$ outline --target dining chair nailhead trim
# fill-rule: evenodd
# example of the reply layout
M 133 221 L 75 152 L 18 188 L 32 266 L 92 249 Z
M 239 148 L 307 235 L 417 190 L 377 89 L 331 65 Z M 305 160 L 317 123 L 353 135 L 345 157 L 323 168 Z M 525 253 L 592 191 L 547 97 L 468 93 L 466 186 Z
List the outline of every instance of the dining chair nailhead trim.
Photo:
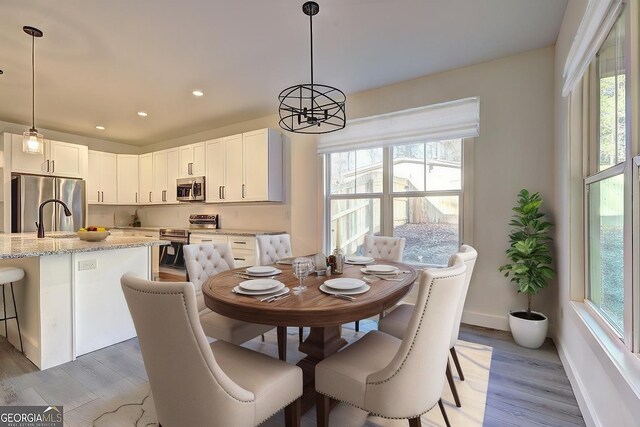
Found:
M 187 306 L 186 301 L 184 297 L 184 292 L 155 292 L 145 291 L 133 288 L 127 285 L 124 285 L 128 288 L 134 291 L 139 293 L 161 295 L 181 295 L 185 310 L 187 310 Z M 241 400 L 232 395 L 227 391 L 223 385 L 218 382 L 213 372 L 211 372 L 214 382 L 224 391 L 227 396 L 240 403 L 255 403 L 255 400 Z M 206 360 L 203 361 L 208 365 Z M 201 356 L 205 356 L 200 352 Z M 213 355 L 213 356 L 215 360 L 215 355 Z
M 345 403 L 356 408 L 366 412 L 372 415 L 386 419 L 393 419 L 397 420 L 406 419 L 410 419 L 415 418 L 427 413 L 433 409 L 438 403 L 434 404 L 434 405 L 424 412 L 418 415 L 411 416 L 405 417 L 391 417 L 382 415 L 375 412 L 372 412 L 359 406 L 335 397 L 332 395 L 321 392 L 319 393 L 339 402 Z

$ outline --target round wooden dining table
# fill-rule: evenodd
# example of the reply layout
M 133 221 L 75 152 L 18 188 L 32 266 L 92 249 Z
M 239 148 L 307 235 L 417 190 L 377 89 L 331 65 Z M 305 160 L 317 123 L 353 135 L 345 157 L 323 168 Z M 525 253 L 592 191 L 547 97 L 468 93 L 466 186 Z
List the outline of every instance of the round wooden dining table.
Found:
M 245 272 L 244 268 L 230 270 L 211 277 L 202 287 L 206 306 L 224 316 L 249 322 L 278 326 L 278 350 L 280 358 L 284 360 L 286 353 L 286 327 L 310 327 L 310 333 L 300 345 L 299 350 L 308 356 L 298 362 L 304 373 L 304 390 L 302 405 L 305 411 L 314 405 L 315 398 L 314 377 L 316 364 L 325 358 L 335 353 L 348 343 L 341 335 L 341 325 L 374 316 L 392 307 L 408 293 L 418 276 L 416 270 L 406 264 L 384 260 L 376 260 L 377 263 L 397 266 L 402 273 L 388 277 L 396 280 L 379 279 L 369 283 L 370 290 L 362 294 L 354 295 L 355 301 L 344 300 L 322 292 L 319 288 L 326 280 L 343 277 L 352 278 L 363 278 L 362 265 L 345 265 L 343 273 L 330 276 L 318 276 L 314 274 L 306 278 L 303 283 L 308 289 L 298 293 L 291 290 L 291 295 L 283 299 L 270 302 L 261 302 L 257 298 L 233 293 L 232 289 L 246 279 L 238 275 Z M 276 265 L 283 272 L 275 278 L 290 288 L 297 286 L 299 281 L 294 276 L 290 265 Z

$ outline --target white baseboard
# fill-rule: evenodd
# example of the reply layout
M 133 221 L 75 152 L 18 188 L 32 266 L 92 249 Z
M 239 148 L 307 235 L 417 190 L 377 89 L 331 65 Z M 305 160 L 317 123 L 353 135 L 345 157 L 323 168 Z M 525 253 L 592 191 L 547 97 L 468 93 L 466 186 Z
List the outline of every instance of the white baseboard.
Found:
M 565 371 L 570 382 L 579 407 L 586 425 L 588 427 L 598 427 L 602 426 L 595 412 L 593 411 L 594 405 L 592 404 L 588 394 L 583 393 L 584 387 L 585 387 L 579 375 L 574 371 L 570 356 L 565 351 L 560 339 L 554 339 L 557 350 Z
M 507 315 L 503 316 L 500 316 L 483 313 L 467 311 L 465 310 L 462 316 L 462 322 L 468 324 L 478 326 L 505 331 L 509 331 L 509 324 Z

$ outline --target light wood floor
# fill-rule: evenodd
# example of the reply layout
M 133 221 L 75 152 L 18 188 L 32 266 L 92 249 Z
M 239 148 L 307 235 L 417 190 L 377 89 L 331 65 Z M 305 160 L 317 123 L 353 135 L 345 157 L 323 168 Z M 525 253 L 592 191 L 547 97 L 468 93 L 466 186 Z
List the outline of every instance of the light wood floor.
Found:
M 484 426 L 585 426 L 575 398 L 553 343 L 549 339 L 540 350 L 525 349 L 516 345 L 508 333 L 464 325 L 460 336 L 462 340 L 493 347 L 488 393 L 486 403 L 484 421 Z M 44 405 L 48 403 L 64 404 L 65 415 L 71 411 L 81 414 L 83 409 L 101 400 L 98 396 L 126 394 L 147 386 L 147 376 L 140 355 L 137 340 L 130 340 L 84 356 L 73 362 L 41 372 L 0 336 L 0 405 Z M 367 322 L 374 328 L 375 322 Z
M 532 350 L 518 346 L 512 339 L 510 333 L 463 325 L 460 335 L 461 340 L 487 345 L 493 348 L 488 392 L 485 409 L 484 426 L 495 427 L 524 426 L 535 426 L 572 427 L 585 425 L 570 384 L 552 340 L 548 339 L 540 349 Z

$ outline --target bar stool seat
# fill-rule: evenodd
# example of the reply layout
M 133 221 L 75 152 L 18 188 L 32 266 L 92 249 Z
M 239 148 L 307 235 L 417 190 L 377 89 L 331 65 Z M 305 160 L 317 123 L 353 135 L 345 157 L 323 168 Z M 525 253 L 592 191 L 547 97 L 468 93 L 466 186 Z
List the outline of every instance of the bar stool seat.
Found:
M 22 279 L 25 274 L 23 269 L 14 267 L 0 267 L 0 285 L 2 288 L 3 316 L 0 320 L 0 322 L 4 322 L 5 330 L 5 336 L 8 341 L 8 334 L 7 321 L 15 318 L 17 326 L 20 343 L 20 350 L 24 353 L 18 315 L 13 287 L 13 283 Z M 14 316 L 8 316 L 6 309 L 5 286 L 6 284 L 10 284 L 14 311 Z

